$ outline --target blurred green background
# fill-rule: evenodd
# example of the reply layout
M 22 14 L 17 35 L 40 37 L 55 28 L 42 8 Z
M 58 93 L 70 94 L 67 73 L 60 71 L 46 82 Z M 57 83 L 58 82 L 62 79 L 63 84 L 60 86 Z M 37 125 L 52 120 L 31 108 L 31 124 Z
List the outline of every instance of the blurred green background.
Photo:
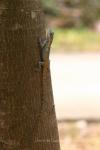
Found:
M 84 52 L 88 51 L 90 52 L 99 51 L 100 35 L 100 0 L 42 0 L 43 4 L 44 12 L 46 16 L 46 21 L 47 27 L 53 28 L 53 29 L 55 32 L 55 38 L 53 46 L 53 52 Z

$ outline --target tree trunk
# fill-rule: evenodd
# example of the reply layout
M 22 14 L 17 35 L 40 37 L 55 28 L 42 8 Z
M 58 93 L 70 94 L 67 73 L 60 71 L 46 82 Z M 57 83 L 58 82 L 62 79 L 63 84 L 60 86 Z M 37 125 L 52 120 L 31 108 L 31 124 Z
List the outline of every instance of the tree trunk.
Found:
M 51 82 L 50 76 L 49 65 L 46 70 L 44 74 L 42 70 L 37 70 L 37 66 L 40 59 L 40 49 L 38 41 L 41 36 L 42 40 L 46 39 L 45 31 L 45 27 L 43 18 L 44 18 L 42 11 L 40 2 L 37 0 L 1 0 L 0 3 L 0 150 L 59 150 L 59 142 L 57 126 L 54 107 L 53 100 Z

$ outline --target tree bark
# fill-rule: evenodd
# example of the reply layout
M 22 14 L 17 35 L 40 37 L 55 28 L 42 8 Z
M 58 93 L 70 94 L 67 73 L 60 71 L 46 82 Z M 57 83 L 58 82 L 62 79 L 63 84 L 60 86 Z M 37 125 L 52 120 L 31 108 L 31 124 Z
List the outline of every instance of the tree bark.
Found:
M 53 100 L 51 83 L 49 65 L 43 75 L 43 70 L 37 71 L 37 66 L 40 59 L 40 49 L 38 41 L 41 36 L 42 40 L 46 39 L 45 31 L 44 16 L 41 7 L 40 1 L 36 0 L 1 0 L 0 3 L 0 149 L 3 150 L 59 150 L 59 139 L 58 134 L 57 125 Z

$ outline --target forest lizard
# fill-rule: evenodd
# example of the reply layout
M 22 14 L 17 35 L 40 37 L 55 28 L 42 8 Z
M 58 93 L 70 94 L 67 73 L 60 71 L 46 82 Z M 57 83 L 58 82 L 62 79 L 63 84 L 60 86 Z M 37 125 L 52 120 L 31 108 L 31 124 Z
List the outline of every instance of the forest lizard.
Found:
M 47 88 L 48 80 L 49 82 L 50 78 L 48 78 L 49 70 L 48 71 L 49 67 L 49 58 L 50 50 L 54 35 L 54 32 L 53 32 L 49 29 L 46 36 L 46 40 L 43 41 L 40 37 L 39 39 L 38 43 L 39 41 L 40 51 L 40 59 L 38 63 L 38 68 L 35 70 L 40 71 L 41 71 L 42 75 L 41 73 L 41 80 L 42 78 L 41 83 L 41 102 L 40 111 L 38 115 L 39 116 L 36 121 L 36 125 L 35 123 L 36 127 L 37 125 L 40 120 L 40 118 L 43 112 L 45 113 L 44 110 L 46 106 L 47 100 L 47 98 L 45 96 Z M 35 130 L 35 127 L 34 128 Z
M 46 40 L 44 41 L 43 42 L 40 38 L 39 41 L 41 52 L 41 60 L 39 62 L 39 66 L 40 70 L 42 68 L 44 68 L 44 69 L 48 67 L 49 59 L 50 50 L 54 35 L 54 32 L 53 31 L 49 29 L 46 36 Z

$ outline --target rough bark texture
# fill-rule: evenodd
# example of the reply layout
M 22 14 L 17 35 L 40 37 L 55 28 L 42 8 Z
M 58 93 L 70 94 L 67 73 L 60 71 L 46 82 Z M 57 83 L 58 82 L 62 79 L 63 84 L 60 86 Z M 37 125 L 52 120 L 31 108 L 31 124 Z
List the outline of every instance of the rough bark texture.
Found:
M 43 71 L 36 71 L 37 65 L 40 59 L 40 50 L 38 44 L 38 40 L 40 36 L 43 39 L 45 39 L 45 28 L 43 19 L 44 17 L 41 8 L 39 0 L 1 0 L 0 3 L 0 150 L 59 150 L 59 146 L 57 126 L 54 107 L 53 100 L 51 82 L 50 76 L 49 67 L 48 67 L 43 75 Z

